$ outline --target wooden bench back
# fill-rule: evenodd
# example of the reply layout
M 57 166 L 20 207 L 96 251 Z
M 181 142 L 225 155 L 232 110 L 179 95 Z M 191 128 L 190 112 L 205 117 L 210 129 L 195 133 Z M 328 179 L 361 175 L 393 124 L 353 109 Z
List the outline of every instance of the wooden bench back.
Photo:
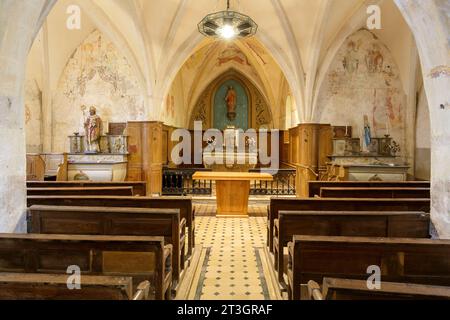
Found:
M 47 196 L 63 196 L 68 195 L 81 196 L 85 196 L 89 195 L 92 196 L 133 196 L 133 187 L 129 186 L 130 187 L 84 187 L 62 188 L 27 188 L 27 195 L 32 196 L 40 196 L 38 195 Z
M 450 300 L 450 287 L 435 286 L 405 283 L 381 282 L 381 289 L 369 289 L 365 280 L 342 279 L 334 278 L 324 278 L 322 288 L 322 290 L 316 282 L 312 281 L 308 282 L 308 296 L 313 300 L 438 300 Z
M 159 300 L 164 298 L 166 290 L 166 282 L 171 281 L 171 270 L 167 266 L 171 266 L 171 247 L 164 246 L 164 237 L 98 236 L 25 234 L 0 234 L 0 272 L 21 273 L 65 274 L 69 266 L 78 266 L 84 275 L 96 275 L 129 276 L 133 278 L 134 290 L 141 281 L 149 281 L 152 285 L 152 296 Z
M 139 208 L 143 208 L 180 209 L 180 219 L 186 219 L 186 224 L 189 232 L 188 243 L 188 255 L 191 255 L 195 244 L 194 241 L 195 237 L 194 233 L 195 229 L 195 216 L 193 210 L 191 197 L 172 197 L 168 196 L 160 197 L 135 197 L 91 196 L 27 196 L 27 206 L 30 207 L 34 205 L 61 206 L 77 206 L 100 207 L 121 207 L 126 208 L 130 207 Z
M 68 285 L 72 283 L 69 278 L 70 275 L 42 274 L 10 273 L 0 273 L 0 300 L 130 300 L 133 298 L 132 289 L 132 277 L 96 276 L 83 275 L 81 278 L 80 290 L 69 290 Z
M 358 279 L 369 279 L 368 266 L 378 266 L 381 270 L 381 280 L 389 282 L 413 283 L 450 286 L 450 240 L 411 239 L 399 238 L 340 237 L 310 236 L 294 236 L 293 241 L 289 246 L 288 278 L 291 297 L 297 300 L 300 296 L 300 285 L 305 285 L 311 280 L 321 283 L 324 277 Z
M 173 241 L 173 236 L 179 236 L 180 216 L 178 209 L 153 209 L 131 208 L 93 207 L 40 206 L 33 206 L 28 209 L 29 233 L 46 234 L 67 234 L 90 235 L 120 235 L 143 236 L 163 236 L 169 241 Z
M 421 198 L 430 199 L 430 188 L 402 188 L 398 187 L 394 188 L 383 188 L 379 187 L 369 188 L 354 187 L 344 188 L 339 188 L 325 187 L 321 188 L 320 195 L 321 198 L 412 198 Z
M 109 207 L 76 207 L 54 206 L 32 206 L 28 210 L 29 233 L 44 234 L 64 234 L 87 235 L 105 235 L 112 236 L 116 235 L 131 236 L 160 236 L 164 237 L 165 241 L 173 246 L 174 251 L 172 264 L 174 276 L 174 280 L 178 281 L 184 259 L 184 253 L 180 252 L 186 248 L 179 242 L 184 242 L 184 230 L 180 230 L 180 209 L 174 209 L 119 208 Z
M 279 211 L 377 211 L 382 212 L 389 211 L 393 212 L 398 211 L 404 211 L 421 212 L 430 213 L 430 199 L 368 199 L 346 198 L 273 198 L 272 197 L 268 214 L 268 234 L 269 246 L 272 251 L 273 247 L 273 221 L 278 218 Z
M 27 181 L 27 188 L 72 188 L 95 187 L 133 187 L 133 196 L 147 196 L 146 186 L 146 182 L 136 182 L 132 181 L 118 182 L 107 182 L 85 181 Z
M 304 211 L 300 212 L 288 211 L 279 211 L 278 228 L 280 242 L 284 247 L 296 235 L 348 236 L 381 237 L 411 238 L 429 238 L 430 214 L 422 212 L 399 212 L 335 211 Z
M 318 181 L 308 181 L 309 189 L 309 197 L 320 196 L 320 189 L 326 187 L 336 187 L 340 188 L 351 187 L 360 187 L 367 188 L 376 187 L 399 188 L 430 188 L 430 181 L 406 181 L 402 182 L 374 181 L 346 181 L 340 182 Z
M 27 196 L 27 206 L 30 207 L 33 205 L 64 206 L 77 206 L 100 207 L 120 207 L 124 208 L 131 207 L 135 208 L 174 209 L 179 209 L 181 217 L 186 219 L 188 223 L 194 219 L 192 212 L 192 197 L 125 197 L 103 196 Z

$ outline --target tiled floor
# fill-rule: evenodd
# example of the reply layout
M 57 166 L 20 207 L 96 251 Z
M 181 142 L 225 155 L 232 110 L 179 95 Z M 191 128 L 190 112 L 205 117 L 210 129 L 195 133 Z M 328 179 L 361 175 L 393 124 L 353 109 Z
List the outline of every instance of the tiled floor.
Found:
M 270 298 L 261 263 L 261 259 L 258 248 L 264 247 L 266 239 L 266 218 L 259 216 L 247 218 L 217 218 L 206 213 L 215 213 L 215 205 L 197 205 L 196 210 L 205 214 L 196 218 L 196 243 L 202 244 L 206 250 L 206 254 L 196 288 L 195 299 L 212 300 L 262 300 Z M 254 206 L 251 211 L 256 213 L 264 211 L 260 208 Z

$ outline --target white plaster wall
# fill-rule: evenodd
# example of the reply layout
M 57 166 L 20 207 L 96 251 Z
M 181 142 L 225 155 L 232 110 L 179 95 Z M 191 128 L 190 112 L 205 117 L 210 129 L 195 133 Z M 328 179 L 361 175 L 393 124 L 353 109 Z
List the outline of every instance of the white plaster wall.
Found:
M 68 151 L 69 145 L 67 137 L 75 132 L 84 133 L 83 124 L 83 113 L 82 106 L 93 106 L 97 107 L 97 112 L 103 120 L 105 132 L 109 122 L 124 122 L 134 120 L 144 120 L 145 115 L 144 100 L 138 81 L 125 57 L 120 54 L 112 43 L 100 31 L 95 31 L 87 38 L 75 52 L 67 64 L 59 83 L 53 102 L 53 152 L 59 152 Z M 87 116 L 88 110 L 85 110 Z
M 183 84 L 183 79 L 179 73 L 172 84 L 169 94 L 166 96 L 165 103 L 161 119 L 165 124 L 180 128 L 185 127 L 189 113 L 187 105 L 185 102 L 184 93 L 185 86 Z
M 415 156 L 416 160 L 415 173 L 416 178 L 425 180 L 429 180 L 431 175 L 431 136 L 430 117 L 428 103 L 426 95 L 423 87 L 419 95 L 416 118 L 416 145 Z
M 41 131 L 42 121 L 42 98 L 43 76 L 43 32 L 40 32 L 34 42 L 28 55 L 27 62 L 25 86 L 24 87 L 25 111 L 26 149 L 28 153 L 39 153 L 43 151 L 42 130 Z
M 406 99 L 399 75 L 399 70 L 388 49 L 369 31 L 361 30 L 349 37 L 338 52 L 327 74 L 319 95 L 318 106 L 320 107 L 319 116 L 320 123 L 328 123 L 339 126 L 351 125 L 353 129 L 353 138 L 362 137 L 364 123 L 363 121 L 364 115 L 368 115 L 373 137 L 381 137 L 385 135 L 389 125 L 391 136 L 399 143 L 403 150 L 405 146 L 405 103 Z
M 41 127 L 42 123 L 42 103 L 41 96 L 42 98 L 42 93 L 38 85 L 36 80 L 32 79 L 27 79 L 25 82 L 25 116 L 26 138 L 26 149 L 27 153 L 41 153 L 42 151 Z

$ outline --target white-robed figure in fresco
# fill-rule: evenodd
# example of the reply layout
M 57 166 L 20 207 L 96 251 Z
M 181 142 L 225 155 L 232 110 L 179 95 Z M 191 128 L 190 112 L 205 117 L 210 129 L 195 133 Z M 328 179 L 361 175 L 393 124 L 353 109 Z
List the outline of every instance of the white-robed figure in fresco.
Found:
M 86 152 L 91 153 L 100 153 L 100 141 L 102 133 L 103 126 L 101 118 L 96 114 L 96 108 L 92 105 L 89 110 L 89 115 L 86 119 L 85 124 L 84 122 L 86 140 L 87 144 L 86 145 Z

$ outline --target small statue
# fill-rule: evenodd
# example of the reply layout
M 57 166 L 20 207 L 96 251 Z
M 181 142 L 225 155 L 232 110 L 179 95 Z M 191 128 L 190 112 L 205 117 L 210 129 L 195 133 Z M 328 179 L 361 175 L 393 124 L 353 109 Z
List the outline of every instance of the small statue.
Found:
M 96 109 L 93 105 L 89 110 L 90 115 L 87 118 L 84 124 L 86 139 L 87 144 L 86 145 L 86 153 L 100 153 L 100 141 L 102 133 L 103 127 L 101 118 L 96 114 Z
M 228 89 L 225 99 L 226 104 L 227 108 L 227 115 L 228 119 L 232 121 L 236 119 L 236 110 L 237 100 L 237 96 L 236 92 L 232 86 L 229 86 Z

